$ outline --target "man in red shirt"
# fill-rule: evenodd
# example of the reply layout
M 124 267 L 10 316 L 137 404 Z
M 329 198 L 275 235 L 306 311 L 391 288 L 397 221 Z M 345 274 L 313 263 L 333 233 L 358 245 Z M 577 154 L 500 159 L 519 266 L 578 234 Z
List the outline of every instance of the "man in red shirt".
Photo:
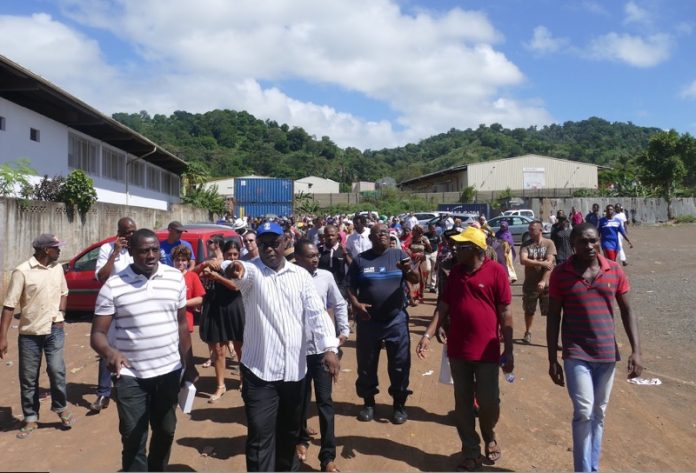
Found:
M 447 280 L 439 306 L 441 321 L 447 332 L 448 353 L 454 385 L 456 426 L 462 443 L 463 461 L 459 468 L 468 471 L 479 469 L 484 460 L 492 464 L 502 456 L 494 430 L 499 417 L 499 364 L 507 374 L 512 371 L 514 366 L 512 335 L 512 316 L 510 311 L 511 293 L 506 269 L 500 264 L 485 257 L 486 241 L 484 233 L 478 229 L 469 227 L 461 233 L 450 238 L 455 242 L 458 264 L 453 267 Z M 479 401 L 479 424 L 485 447 L 485 457 L 481 456 L 480 438 L 475 429 L 474 397 Z M 499 328 L 504 338 L 504 354 L 500 356 Z
M 570 237 L 575 253 L 568 261 L 556 267 L 551 276 L 549 293 L 550 301 L 547 325 L 547 335 L 549 374 L 555 384 L 563 387 L 567 379 L 568 392 L 573 404 L 573 415 L 572 426 L 574 471 L 598 471 L 604 425 L 604 417 L 613 384 L 616 363 L 620 358 L 616 342 L 613 309 L 614 299 L 618 303 L 623 324 L 632 349 L 628 362 L 628 378 L 640 376 L 642 369 L 637 320 L 632 314 L 628 302 L 627 294 L 630 288 L 628 280 L 618 264 L 601 256 L 599 249 L 600 238 L 597 228 L 591 223 L 581 223 L 573 228 Z M 565 375 L 557 359 L 558 336 L 561 325 L 561 311 L 563 315 L 561 332 Z

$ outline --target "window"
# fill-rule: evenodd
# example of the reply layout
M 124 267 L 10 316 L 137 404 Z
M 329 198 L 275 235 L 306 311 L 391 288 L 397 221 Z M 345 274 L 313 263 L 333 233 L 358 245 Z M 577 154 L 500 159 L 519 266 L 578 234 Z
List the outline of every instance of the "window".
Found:
M 98 246 L 94 248 L 75 261 L 74 267 L 74 271 L 85 271 L 94 272 L 96 268 L 96 265 L 99 254 L 100 247 Z
M 125 162 L 126 158 L 125 154 L 116 151 L 105 147 L 102 147 L 102 176 L 119 182 L 125 182 Z
M 92 175 L 98 175 L 98 157 L 97 155 L 98 147 L 97 143 L 93 142 L 74 134 L 69 134 L 69 150 L 68 163 L 70 168 L 75 169 L 80 169 Z
M 41 141 L 40 140 L 40 132 L 38 129 L 30 128 L 30 140 L 37 142 Z
M 161 174 L 159 169 L 151 165 L 147 167 L 147 188 L 155 191 L 160 192 L 161 187 L 160 178 L 160 174 Z
M 179 196 L 180 192 L 179 185 L 179 177 L 175 174 L 164 171 L 162 171 L 162 183 L 161 192 L 170 195 L 175 196 Z
M 0 131 L 4 131 L 5 129 L 5 117 L 1 116 L 0 117 Z
M 129 183 L 141 187 L 145 186 L 145 163 L 139 160 L 134 160 L 129 163 L 128 168 L 128 177 Z

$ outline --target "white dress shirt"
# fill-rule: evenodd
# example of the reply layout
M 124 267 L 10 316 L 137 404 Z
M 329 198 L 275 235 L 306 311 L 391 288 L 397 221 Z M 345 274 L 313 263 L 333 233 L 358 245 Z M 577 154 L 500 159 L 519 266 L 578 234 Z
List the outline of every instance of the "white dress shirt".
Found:
M 370 232 L 369 228 L 365 227 L 361 235 L 355 231 L 347 238 L 346 248 L 346 252 L 353 258 L 354 258 L 361 253 L 368 250 L 372 248 L 372 243 L 369 238 Z
M 326 270 L 318 269 L 312 275 L 312 279 L 315 287 L 326 308 L 333 308 L 333 312 L 334 318 L 339 335 L 348 337 L 350 333 L 348 318 L 347 303 L 341 294 L 336 283 L 332 273 Z M 323 352 L 318 349 L 317 342 L 313 336 L 308 341 L 308 355 L 313 355 Z
M 312 277 L 305 269 L 286 261 L 283 268 L 277 271 L 267 267 L 260 258 L 250 262 L 242 262 L 245 269 L 243 277 L 235 281 L 242 294 L 245 310 L 244 348 L 240 362 L 265 382 L 286 381 L 293 382 L 302 380 L 306 373 L 306 358 L 309 338 L 315 340 L 317 352 L 337 351 L 338 343 L 333 324 L 314 285 Z M 224 270 L 231 262 L 223 265 Z
M 125 269 L 134 262 L 129 252 L 128 248 L 122 248 L 118 255 L 116 256 L 110 276 L 119 273 Z M 106 264 L 110 256 L 114 250 L 115 243 L 113 242 L 103 244 L 100 248 L 95 270 L 95 278 L 98 279 L 98 273 Z

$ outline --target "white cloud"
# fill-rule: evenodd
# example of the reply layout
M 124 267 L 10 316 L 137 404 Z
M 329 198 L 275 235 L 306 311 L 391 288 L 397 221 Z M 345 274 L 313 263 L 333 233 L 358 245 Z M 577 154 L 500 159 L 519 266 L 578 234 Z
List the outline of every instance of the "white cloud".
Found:
M 632 23 L 649 25 L 651 22 L 651 15 L 646 9 L 642 8 L 634 2 L 630 1 L 625 5 L 624 10 L 625 15 L 624 24 L 630 24 Z
M 1 46 L 20 62 L 106 112 L 147 110 L 151 113 L 170 113 L 177 109 L 200 113 L 215 108 L 246 110 L 256 116 L 303 127 L 316 136 L 329 135 L 338 145 L 376 148 L 413 142 L 452 127 L 465 128 L 495 121 L 507 126 L 526 126 L 551 122 L 550 114 L 539 103 L 519 101 L 508 95 L 526 79 L 516 65 L 494 46 L 504 39 L 483 13 L 456 8 L 443 13 L 420 11 L 408 16 L 392 0 L 356 0 L 348 2 L 317 0 L 290 0 L 269 2 L 213 0 L 172 0 L 165 2 L 154 0 L 61 0 L 63 12 L 73 20 L 86 26 L 108 30 L 138 53 L 130 67 L 108 65 L 95 41 L 56 21 L 42 17 L 6 17 L 13 26 L 13 47 Z M 396 122 L 359 116 L 360 112 L 295 99 L 282 89 L 285 79 L 312 87 L 331 87 L 355 93 L 384 104 L 397 116 Z M 63 37 L 73 48 L 53 48 L 41 56 L 35 47 L 40 36 Z M 277 83 L 277 87 L 263 87 L 264 82 Z M 59 71 L 74 70 L 72 75 Z
M 668 59 L 674 46 L 671 36 L 664 34 L 656 34 L 645 37 L 620 34 L 612 32 L 594 39 L 590 44 L 587 54 L 594 59 L 612 60 L 624 62 L 630 65 L 638 67 L 652 67 Z
M 568 44 L 568 40 L 565 38 L 558 38 L 553 36 L 549 30 L 549 29 L 544 26 L 537 26 L 534 30 L 532 39 L 524 45 L 529 49 L 540 54 L 544 54 L 557 52 Z
M 692 99 L 696 99 L 696 79 L 689 84 L 683 88 L 680 94 L 681 98 Z

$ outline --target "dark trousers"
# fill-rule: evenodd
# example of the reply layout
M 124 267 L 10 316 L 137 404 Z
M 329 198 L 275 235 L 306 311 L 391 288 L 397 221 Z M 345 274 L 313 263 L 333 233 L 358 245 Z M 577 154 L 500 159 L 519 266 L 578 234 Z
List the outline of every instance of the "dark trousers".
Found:
M 97 396 L 110 397 L 111 394 L 112 384 L 111 372 L 109 371 L 107 361 L 104 357 L 100 357 L 99 361 L 98 370 L 98 383 L 96 392 Z
M 390 380 L 389 394 L 393 397 L 395 402 L 404 403 L 410 391 L 408 389 L 411 360 L 410 349 L 410 339 L 408 327 L 408 314 L 402 311 L 390 321 L 385 322 L 370 320 L 358 320 L 356 345 L 358 372 L 356 383 L 357 396 L 364 398 L 372 397 L 379 392 L 378 387 L 378 365 L 381 348 L 383 341 L 387 351 L 388 373 Z
M 320 425 L 321 439 L 321 448 L 318 457 L 322 467 L 336 459 L 336 447 L 334 427 L 334 418 L 335 412 L 332 397 L 332 377 L 324 368 L 323 359 L 323 354 L 307 355 L 307 361 L 308 371 L 305 380 L 305 396 L 302 408 L 302 428 L 300 434 L 300 442 L 309 444 L 310 438 L 307 432 L 307 413 L 311 398 L 312 381 L 314 381 L 314 387 L 316 402 Z
M 462 451 L 465 458 L 477 459 L 481 454 L 480 438 L 476 431 L 476 415 L 474 405 L 474 397 L 478 401 L 479 409 L 478 416 L 481 435 L 486 444 L 496 439 L 494 429 L 499 418 L 500 409 L 499 392 L 499 367 L 496 363 L 484 362 L 476 362 L 450 358 L 450 365 L 454 386 L 455 408 L 455 421 L 462 445 Z
M 141 379 L 129 376 L 122 376 L 114 380 L 119 418 L 119 427 L 122 443 L 122 471 L 164 471 L 168 463 L 176 425 L 176 409 L 180 384 L 181 369 L 179 369 L 167 374 L 145 379 Z M 152 431 L 148 454 L 146 456 L 146 445 L 149 425 Z
M 18 341 L 19 373 L 21 404 L 25 422 L 29 423 L 38 421 L 40 403 L 39 396 L 39 379 L 42 357 L 45 353 L 51 396 L 51 410 L 57 413 L 67 410 L 66 373 L 64 359 L 64 334 L 63 323 L 52 324 L 50 335 L 19 335 Z
M 299 463 L 295 453 L 295 447 L 298 442 L 301 423 L 301 414 L 304 392 L 304 380 L 295 382 L 273 381 L 265 381 L 256 376 L 245 366 L 241 365 L 244 380 L 242 391 L 248 427 L 246 446 L 246 471 L 298 471 Z

